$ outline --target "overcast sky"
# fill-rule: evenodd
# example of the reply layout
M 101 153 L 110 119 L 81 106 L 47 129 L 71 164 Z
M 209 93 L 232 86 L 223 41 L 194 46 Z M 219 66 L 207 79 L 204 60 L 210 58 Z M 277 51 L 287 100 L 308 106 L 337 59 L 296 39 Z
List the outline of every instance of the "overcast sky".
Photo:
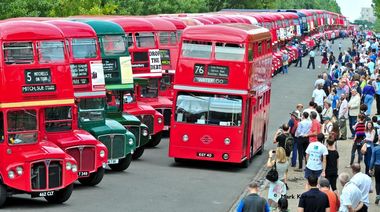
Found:
M 364 7 L 370 7 L 372 2 L 372 0 L 336 0 L 339 5 L 341 9 L 341 13 L 348 18 L 352 22 L 360 17 L 361 8 Z

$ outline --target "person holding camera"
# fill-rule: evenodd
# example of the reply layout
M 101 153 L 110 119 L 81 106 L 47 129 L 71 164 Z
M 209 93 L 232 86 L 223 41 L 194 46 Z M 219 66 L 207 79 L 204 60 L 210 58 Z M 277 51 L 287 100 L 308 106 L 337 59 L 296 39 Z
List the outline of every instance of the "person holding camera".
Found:
M 280 147 L 284 148 L 285 152 L 287 158 L 289 158 L 292 151 L 294 141 L 293 137 L 289 131 L 290 129 L 288 125 L 289 124 L 283 124 L 277 131 L 274 137 L 274 144 L 277 144 L 279 148 Z

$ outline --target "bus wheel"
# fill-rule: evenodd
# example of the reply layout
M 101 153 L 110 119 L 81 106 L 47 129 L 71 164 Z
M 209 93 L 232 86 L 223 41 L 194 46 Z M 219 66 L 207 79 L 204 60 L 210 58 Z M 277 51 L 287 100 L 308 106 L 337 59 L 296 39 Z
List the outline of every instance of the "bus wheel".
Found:
M 135 151 L 132 156 L 132 159 L 135 160 L 139 159 L 143 154 L 145 149 L 144 147 L 138 147 Z
M 101 167 L 95 172 L 90 174 L 90 176 L 86 178 L 79 178 L 78 181 L 82 184 L 88 186 L 94 186 L 98 184 L 102 181 L 105 171 L 106 170 L 102 167 Z
M 152 137 L 149 143 L 146 144 L 147 147 L 153 147 L 157 146 L 160 142 L 162 137 L 162 131 L 158 133 L 157 132 L 154 136 L 153 134 Z
M 7 192 L 6 187 L 4 184 L 0 183 L 0 208 L 3 206 L 6 201 L 7 196 Z
M 253 139 L 251 139 L 250 149 L 249 156 L 250 154 L 250 158 L 249 159 L 248 156 L 246 160 L 242 162 L 241 166 L 244 168 L 248 168 L 250 164 L 251 160 L 252 162 L 253 156 Z
M 71 184 L 65 188 L 62 189 L 58 191 L 57 192 L 56 190 L 52 196 L 48 196 L 44 197 L 49 203 L 54 204 L 60 204 L 67 201 L 70 197 L 72 193 L 73 189 L 73 184 Z
M 126 170 L 129 166 L 132 160 L 132 154 L 128 154 L 125 158 L 121 159 L 120 159 L 118 164 L 110 164 L 109 167 L 114 171 L 122 171 Z

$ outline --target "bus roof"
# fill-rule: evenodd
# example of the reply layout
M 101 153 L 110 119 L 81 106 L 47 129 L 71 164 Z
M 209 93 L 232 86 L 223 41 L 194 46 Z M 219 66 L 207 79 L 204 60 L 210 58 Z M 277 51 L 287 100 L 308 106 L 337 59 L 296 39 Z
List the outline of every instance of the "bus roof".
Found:
M 151 18 L 146 18 L 146 20 L 152 24 L 156 31 L 176 31 L 177 29 L 175 25 L 171 22 L 162 18 L 153 17 Z
M 82 19 L 77 19 L 76 21 L 85 23 L 89 25 L 95 30 L 96 34 L 100 36 L 103 35 L 124 35 L 125 33 L 123 29 L 117 24 L 113 22 L 105 20 L 100 20 Z
M 178 30 L 182 30 L 186 28 L 186 25 L 183 20 L 170 17 L 163 17 L 164 20 L 165 18 L 165 20 L 170 22 L 175 25 L 175 26 L 177 29 Z
M 50 24 L 42 22 L 28 21 L 11 21 L 5 22 L 0 23 L 0 39 L 5 40 L 19 41 L 32 40 L 42 40 L 59 39 L 63 39 L 64 37 L 62 33 L 59 28 Z
M 198 26 L 190 27 L 185 29 L 183 35 L 182 34 L 183 39 L 196 40 L 198 39 L 203 40 L 212 40 L 219 41 L 236 43 L 237 42 L 241 43 L 247 40 L 259 40 L 270 39 L 271 35 L 267 29 L 260 27 L 252 25 L 246 24 L 218 24 L 220 25 L 202 26 Z M 251 37 L 252 34 L 255 37 Z
M 126 32 L 135 32 L 148 31 L 150 32 L 155 30 L 153 24 L 143 18 L 134 18 L 126 17 L 124 18 L 119 18 L 109 19 L 113 22 L 116 23 L 121 26 L 124 30 Z M 176 30 L 175 28 L 174 31 Z
M 92 27 L 84 23 L 71 21 L 58 20 L 54 20 L 52 21 L 47 21 L 47 23 L 52 24 L 56 26 L 63 32 L 64 36 L 70 38 L 77 37 L 96 37 L 96 33 Z
M 200 22 L 205 25 L 210 25 L 214 23 L 212 22 L 211 21 L 206 19 L 203 17 L 194 17 L 194 19 L 198 20 Z

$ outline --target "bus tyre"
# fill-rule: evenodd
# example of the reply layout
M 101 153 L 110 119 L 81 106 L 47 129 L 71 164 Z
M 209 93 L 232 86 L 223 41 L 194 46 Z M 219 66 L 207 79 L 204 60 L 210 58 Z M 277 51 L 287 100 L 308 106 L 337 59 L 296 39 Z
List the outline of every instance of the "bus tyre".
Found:
M 102 167 L 101 167 L 95 172 L 90 174 L 90 176 L 85 178 L 79 178 L 78 181 L 82 184 L 88 186 L 94 186 L 98 184 L 102 181 L 105 171 L 106 170 Z
M 162 131 L 158 133 L 157 132 L 154 136 L 153 134 L 152 137 L 149 143 L 146 144 L 146 146 L 150 147 L 154 147 L 158 145 L 160 143 L 162 136 Z
M 145 149 L 144 147 L 138 147 L 135 151 L 132 156 L 132 159 L 135 160 L 139 159 L 143 154 Z
M 48 196 L 44 197 L 49 203 L 54 204 L 60 204 L 67 201 L 70 197 L 72 193 L 73 189 L 73 184 L 71 184 L 65 188 L 61 189 L 62 190 L 56 191 L 54 192 L 53 196 Z
M 6 201 L 7 196 L 7 192 L 6 187 L 4 184 L 0 182 L 0 208 L 3 206 Z
M 243 164 L 241 164 L 243 168 L 248 168 L 250 164 L 251 160 L 252 162 L 253 156 L 253 140 L 252 140 L 250 145 L 250 149 L 249 156 L 250 156 L 248 159 L 248 156 L 246 160 L 241 163 Z
M 120 159 L 118 164 L 110 164 L 109 167 L 114 171 L 122 171 L 126 170 L 129 166 L 132 160 L 132 154 L 127 154 L 125 158 L 121 159 Z

